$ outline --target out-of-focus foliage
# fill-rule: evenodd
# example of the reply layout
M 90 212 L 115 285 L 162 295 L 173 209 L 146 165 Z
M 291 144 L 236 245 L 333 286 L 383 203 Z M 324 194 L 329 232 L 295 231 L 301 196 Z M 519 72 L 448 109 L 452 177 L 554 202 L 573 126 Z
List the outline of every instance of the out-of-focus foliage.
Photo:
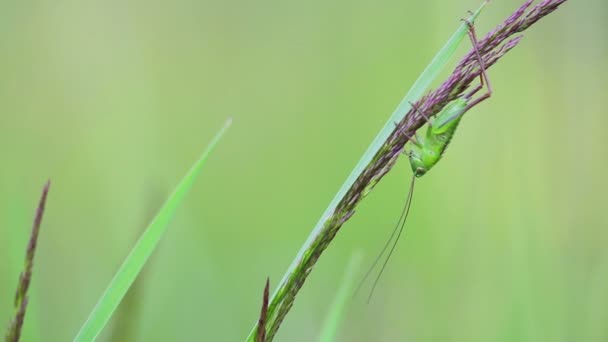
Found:
M 225 2 L 61 1 L 51 2 L 15 2 L 5 5 L 0 16 L 0 153 L 3 161 L 0 176 L 0 317 L 10 318 L 15 285 L 40 186 L 49 176 L 53 181 L 53 198 L 49 199 L 33 277 L 24 341 L 62 341 L 72 339 L 148 219 L 149 203 L 163 197 L 181 177 L 228 115 L 235 123 L 176 216 L 158 251 L 149 262 L 138 302 L 144 306 L 134 331 L 140 341 L 185 340 L 242 341 L 259 315 L 259 291 L 267 276 L 276 284 L 321 213 L 368 144 L 425 65 L 477 1 L 291 1 Z M 418 183 L 407 230 L 370 306 L 360 297 L 341 324 L 341 340 L 490 341 L 604 341 L 606 337 L 608 265 L 608 218 L 605 214 L 608 162 L 605 149 L 608 99 L 603 93 L 608 47 L 605 1 L 570 1 L 527 33 L 522 43 L 489 72 L 495 91 L 493 98 L 466 115 L 444 161 Z M 277 341 L 308 341 L 316 338 L 353 249 L 364 249 L 370 263 L 398 217 L 411 173 L 404 159 L 364 202 L 317 265 L 278 334 Z M 493 1 L 476 23 L 480 36 L 508 15 L 520 2 Z

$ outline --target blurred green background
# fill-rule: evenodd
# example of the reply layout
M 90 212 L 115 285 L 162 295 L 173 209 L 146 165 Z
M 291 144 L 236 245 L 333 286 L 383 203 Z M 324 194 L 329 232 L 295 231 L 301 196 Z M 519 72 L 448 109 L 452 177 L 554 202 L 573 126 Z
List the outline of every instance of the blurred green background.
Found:
M 47 176 L 53 180 L 39 246 L 24 341 L 65 341 L 73 338 L 145 224 L 229 115 L 235 123 L 216 150 L 144 271 L 131 310 L 109 325 L 100 340 L 119 340 L 116 330 L 131 328 L 129 341 L 242 341 L 257 318 L 265 276 L 276 284 L 347 175 L 418 75 L 478 0 L 436 1 L 94 1 L 4 1 L 0 15 L 0 156 L 0 323 L 11 318 L 13 294 L 38 196 Z M 604 81 L 608 75 L 608 3 L 599 0 L 571 1 L 527 32 L 520 46 L 489 71 L 496 95 L 466 116 L 446 156 L 439 166 L 418 182 L 407 230 L 371 304 L 365 305 L 365 294 L 354 300 L 340 330 L 340 341 L 604 341 L 608 339 L 608 243 L 606 129 L 608 121 Z M 411 173 L 404 157 L 362 204 L 314 269 L 277 337 L 279 341 L 315 341 L 348 261 L 355 251 L 364 251 L 364 269 L 372 262 L 399 216 Z M 482 36 L 523 2 L 494 0 L 482 15 L 476 27 Z M 466 39 L 457 57 L 471 47 Z

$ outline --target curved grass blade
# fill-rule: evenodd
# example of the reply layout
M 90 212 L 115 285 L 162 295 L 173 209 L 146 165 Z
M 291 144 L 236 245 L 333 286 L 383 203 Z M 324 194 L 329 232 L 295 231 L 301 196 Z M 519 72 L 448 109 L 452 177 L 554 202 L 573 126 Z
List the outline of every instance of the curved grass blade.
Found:
M 431 84 L 445 67 L 468 32 L 468 27 L 466 23 L 462 23 L 437 54 L 416 81 L 392 114 L 387 122 L 374 139 L 344 183 L 334 197 L 287 270 L 271 298 L 271 302 L 269 306 L 267 326 L 270 332 L 268 339 L 272 341 L 273 333 L 284 318 L 276 313 L 282 310 L 277 310 L 282 304 L 287 294 L 293 298 L 296 292 L 294 276 L 307 256 L 312 254 L 316 242 L 326 229 L 326 223 L 329 222 L 337 207 L 352 186 L 395 129 L 395 123 L 400 122 L 411 109 L 410 103 L 416 102 L 429 88 Z M 473 23 L 488 2 L 484 1 L 477 10 L 468 20 Z M 253 341 L 256 335 L 257 321 L 248 337 L 246 341 Z M 286 305 L 284 310 L 288 310 L 290 305 Z
M 339 327 L 344 317 L 349 299 L 351 298 L 355 283 L 355 278 L 357 271 L 361 266 L 362 254 L 359 252 L 353 254 L 350 259 L 350 261 L 344 274 L 339 288 L 324 323 L 319 340 L 321 342 L 332 342 L 336 341 Z
M 232 120 L 228 120 L 221 130 L 217 133 L 199 159 L 192 167 L 177 186 L 172 194 L 161 208 L 155 217 L 140 237 L 114 276 L 109 285 L 73 341 L 94 341 L 105 326 L 139 273 L 159 242 L 177 208 L 183 200 L 187 192 L 192 186 L 208 157 L 230 125 Z

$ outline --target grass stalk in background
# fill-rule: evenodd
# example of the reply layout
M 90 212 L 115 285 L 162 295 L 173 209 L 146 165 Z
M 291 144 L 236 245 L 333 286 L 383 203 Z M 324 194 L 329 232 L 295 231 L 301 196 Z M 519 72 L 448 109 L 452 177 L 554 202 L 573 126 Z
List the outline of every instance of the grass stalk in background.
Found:
M 8 327 L 5 338 L 6 342 L 17 342 L 20 338 L 28 303 L 28 291 L 32 277 L 33 265 L 40 229 L 50 185 L 49 180 L 44 187 L 40 198 L 26 251 L 25 261 L 23 270 L 19 277 L 19 280 L 14 303 L 15 311 L 15 315 Z
M 114 313 L 110 323 L 111 329 L 108 340 L 115 342 L 128 342 L 136 340 L 139 324 L 143 311 L 144 293 L 144 289 L 146 278 L 146 268 L 150 268 L 150 258 L 147 263 L 137 277 L 125 295 L 122 301 Z M 145 229 L 147 225 L 158 211 L 167 195 L 166 190 L 162 193 L 157 190 L 146 198 L 147 201 L 146 208 L 139 233 L 141 234 Z
M 208 157 L 231 124 L 231 120 L 228 120 L 221 130 L 215 135 L 199 159 L 184 177 L 164 204 L 138 240 L 114 276 L 109 285 L 73 341 L 86 342 L 93 341 L 103 329 L 152 253 L 158 244 L 172 217 L 200 172 Z
M 352 292 L 355 286 L 355 277 L 361 266 L 362 258 L 362 253 L 354 253 L 351 258 L 346 270 L 341 281 L 340 286 L 330 307 L 323 326 L 319 339 L 320 342 L 334 342 L 336 339 L 339 327 L 344 318 L 349 300 L 352 296 Z
M 446 81 L 436 90 L 422 97 L 430 85 L 444 67 L 458 45 L 467 34 L 468 25 L 462 24 L 418 79 L 364 154 L 327 208 L 290 266 L 272 297 L 268 312 L 267 339 L 271 341 L 293 304 L 297 294 L 322 253 L 333 239 L 343 224 L 353 215 L 358 204 L 393 166 L 407 141 L 407 137 L 423 125 L 426 120 L 417 113 L 422 112 L 430 116 L 436 114 L 450 102 L 463 94 L 473 80 L 479 76 L 480 71 L 474 58 L 473 49 L 462 58 L 456 68 Z M 520 8 L 479 41 L 478 49 L 487 69 L 492 66 L 509 51 L 519 43 L 521 36 L 512 37 L 523 31 L 554 10 L 568 0 L 544 0 L 529 10 L 533 0 L 527 0 Z M 257 328 L 257 323 L 248 337 L 248 341 L 253 341 Z M 412 110 L 410 102 L 418 101 L 418 111 Z M 480 12 L 481 8 L 468 20 L 473 21 Z M 394 123 L 399 123 L 397 128 Z

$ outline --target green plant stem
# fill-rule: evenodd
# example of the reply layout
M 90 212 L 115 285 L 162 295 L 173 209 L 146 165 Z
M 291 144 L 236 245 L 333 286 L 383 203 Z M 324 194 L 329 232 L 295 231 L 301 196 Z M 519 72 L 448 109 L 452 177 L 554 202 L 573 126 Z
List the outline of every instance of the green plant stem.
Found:
M 345 199 L 347 194 L 355 188 L 357 179 L 361 177 L 390 136 L 395 130 L 395 123 L 400 122 L 411 109 L 410 103 L 418 100 L 429 88 L 431 84 L 445 67 L 461 42 L 467 36 L 468 26 L 463 22 L 429 64 L 400 103 L 387 122 L 372 142 L 327 208 L 285 273 L 278 287 L 272 295 L 268 313 L 268 341 L 272 340 L 282 321 L 293 304 L 296 295 L 319 257 L 333 238 L 342 224 L 348 217 L 344 216 L 345 212 L 337 212 L 338 205 Z M 487 3 L 485 1 L 476 12 L 469 19 L 472 23 L 475 20 Z M 257 329 L 257 322 L 249 335 L 246 341 L 254 341 Z M 367 185 L 368 192 L 375 183 Z

